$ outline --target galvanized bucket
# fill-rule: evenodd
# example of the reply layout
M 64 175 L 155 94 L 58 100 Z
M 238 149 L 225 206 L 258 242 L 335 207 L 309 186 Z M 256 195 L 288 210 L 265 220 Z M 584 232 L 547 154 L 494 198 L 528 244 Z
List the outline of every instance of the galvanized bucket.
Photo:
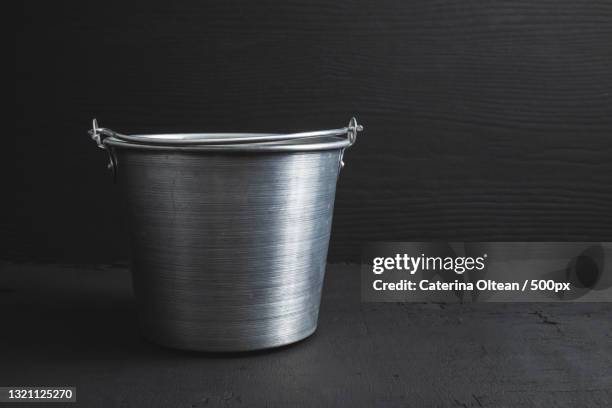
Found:
M 347 127 L 331 130 L 289 134 L 192 134 L 124 135 L 98 126 L 95 120 L 90 135 L 109 156 L 109 165 L 126 196 L 131 238 L 131 267 L 140 323 L 145 336 L 156 343 L 175 348 L 208 351 L 242 351 L 276 347 L 299 341 L 312 334 L 316 328 L 330 234 L 336 186 L 344 150 L 353 144 L 361 127 L 353 117 Z

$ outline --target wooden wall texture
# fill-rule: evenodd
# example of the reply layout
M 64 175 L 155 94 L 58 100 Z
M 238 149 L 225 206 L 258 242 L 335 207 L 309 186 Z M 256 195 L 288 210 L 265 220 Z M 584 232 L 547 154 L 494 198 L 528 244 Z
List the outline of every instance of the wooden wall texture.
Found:
M 105 169 L 105 157 L 85 134 L 94 115 L 105 126 L 124 131 L 263 131 L 313 129 L 342 126 L 354 112 L 367 129 L 346 156 L 347 165 L 339 182 L 330 261 L 358 260 L 362 242 L 373 240 L 611 240 L 612 234 L 612 2 L 608 0 L 449 0 L 287 1 L 219 1 L 149 2 L 138 7 L 127 2 L 24 2 L 16 23 L 16 131 L 9 135 L 13 168 L 7 173 L 2 258 L 72 262 L 112 262 L 127 259 L 125 232 L 117 191 Z

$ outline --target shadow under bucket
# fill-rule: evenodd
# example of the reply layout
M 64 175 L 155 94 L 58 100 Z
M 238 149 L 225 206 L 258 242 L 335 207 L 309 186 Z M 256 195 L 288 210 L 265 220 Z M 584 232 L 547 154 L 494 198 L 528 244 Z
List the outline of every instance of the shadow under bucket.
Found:
M 199 134 L 125 135 L 98 127 L 95 121 L 90 134 L 100 147 L 108 152 L 111 168 L 126 197 L 131 239 L 131 259 L 133 283 L 141 326 L 146 337 L 164 346 L 183 349 L 209 351 L 243 351 L 277 347 L 304 339 L 316 330 L 330 234 L 336 186 L 344 150 L 355 142 L 357 132 L 363 130 L 353 117 L 347 127 L 333 130 L 288 134 Z

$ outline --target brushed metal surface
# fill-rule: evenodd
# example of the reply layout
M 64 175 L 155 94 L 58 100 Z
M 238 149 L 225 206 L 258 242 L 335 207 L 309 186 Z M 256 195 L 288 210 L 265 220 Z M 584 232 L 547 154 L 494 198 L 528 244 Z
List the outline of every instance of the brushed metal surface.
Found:
M 301 340 L 314 332 L 316 328 L 330 234 L 337 177 L 343 149 L 312 151 L 229 152 L 123 148 L 118 144 L 113 147 L 118 167 L 118 180 L 127 199 L 127 211 L 130 222 L 133 282 L 141 325 L 145 336 L 157 343 L 174 348 L 213 351 L 239 351 L 275 347 Z

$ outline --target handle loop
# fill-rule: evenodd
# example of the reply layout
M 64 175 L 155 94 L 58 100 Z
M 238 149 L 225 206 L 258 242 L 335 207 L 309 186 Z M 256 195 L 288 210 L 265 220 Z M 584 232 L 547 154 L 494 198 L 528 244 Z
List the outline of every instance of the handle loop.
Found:
M 96 142 L 97 146 L 107 152 L 109 161 L 107 167 L 113 174 L 113 179 L 116 183 L 117 175 L 117 168 L 116 159 L 111 149 L 104 145 L 104 139 L 115 135 L 115 132 L 109 130 L 104 128 L 99 128 L 97 121 L 95 118 L 92 121 L 92 129 L 88 131 L 88 132 L 92 139 Z

